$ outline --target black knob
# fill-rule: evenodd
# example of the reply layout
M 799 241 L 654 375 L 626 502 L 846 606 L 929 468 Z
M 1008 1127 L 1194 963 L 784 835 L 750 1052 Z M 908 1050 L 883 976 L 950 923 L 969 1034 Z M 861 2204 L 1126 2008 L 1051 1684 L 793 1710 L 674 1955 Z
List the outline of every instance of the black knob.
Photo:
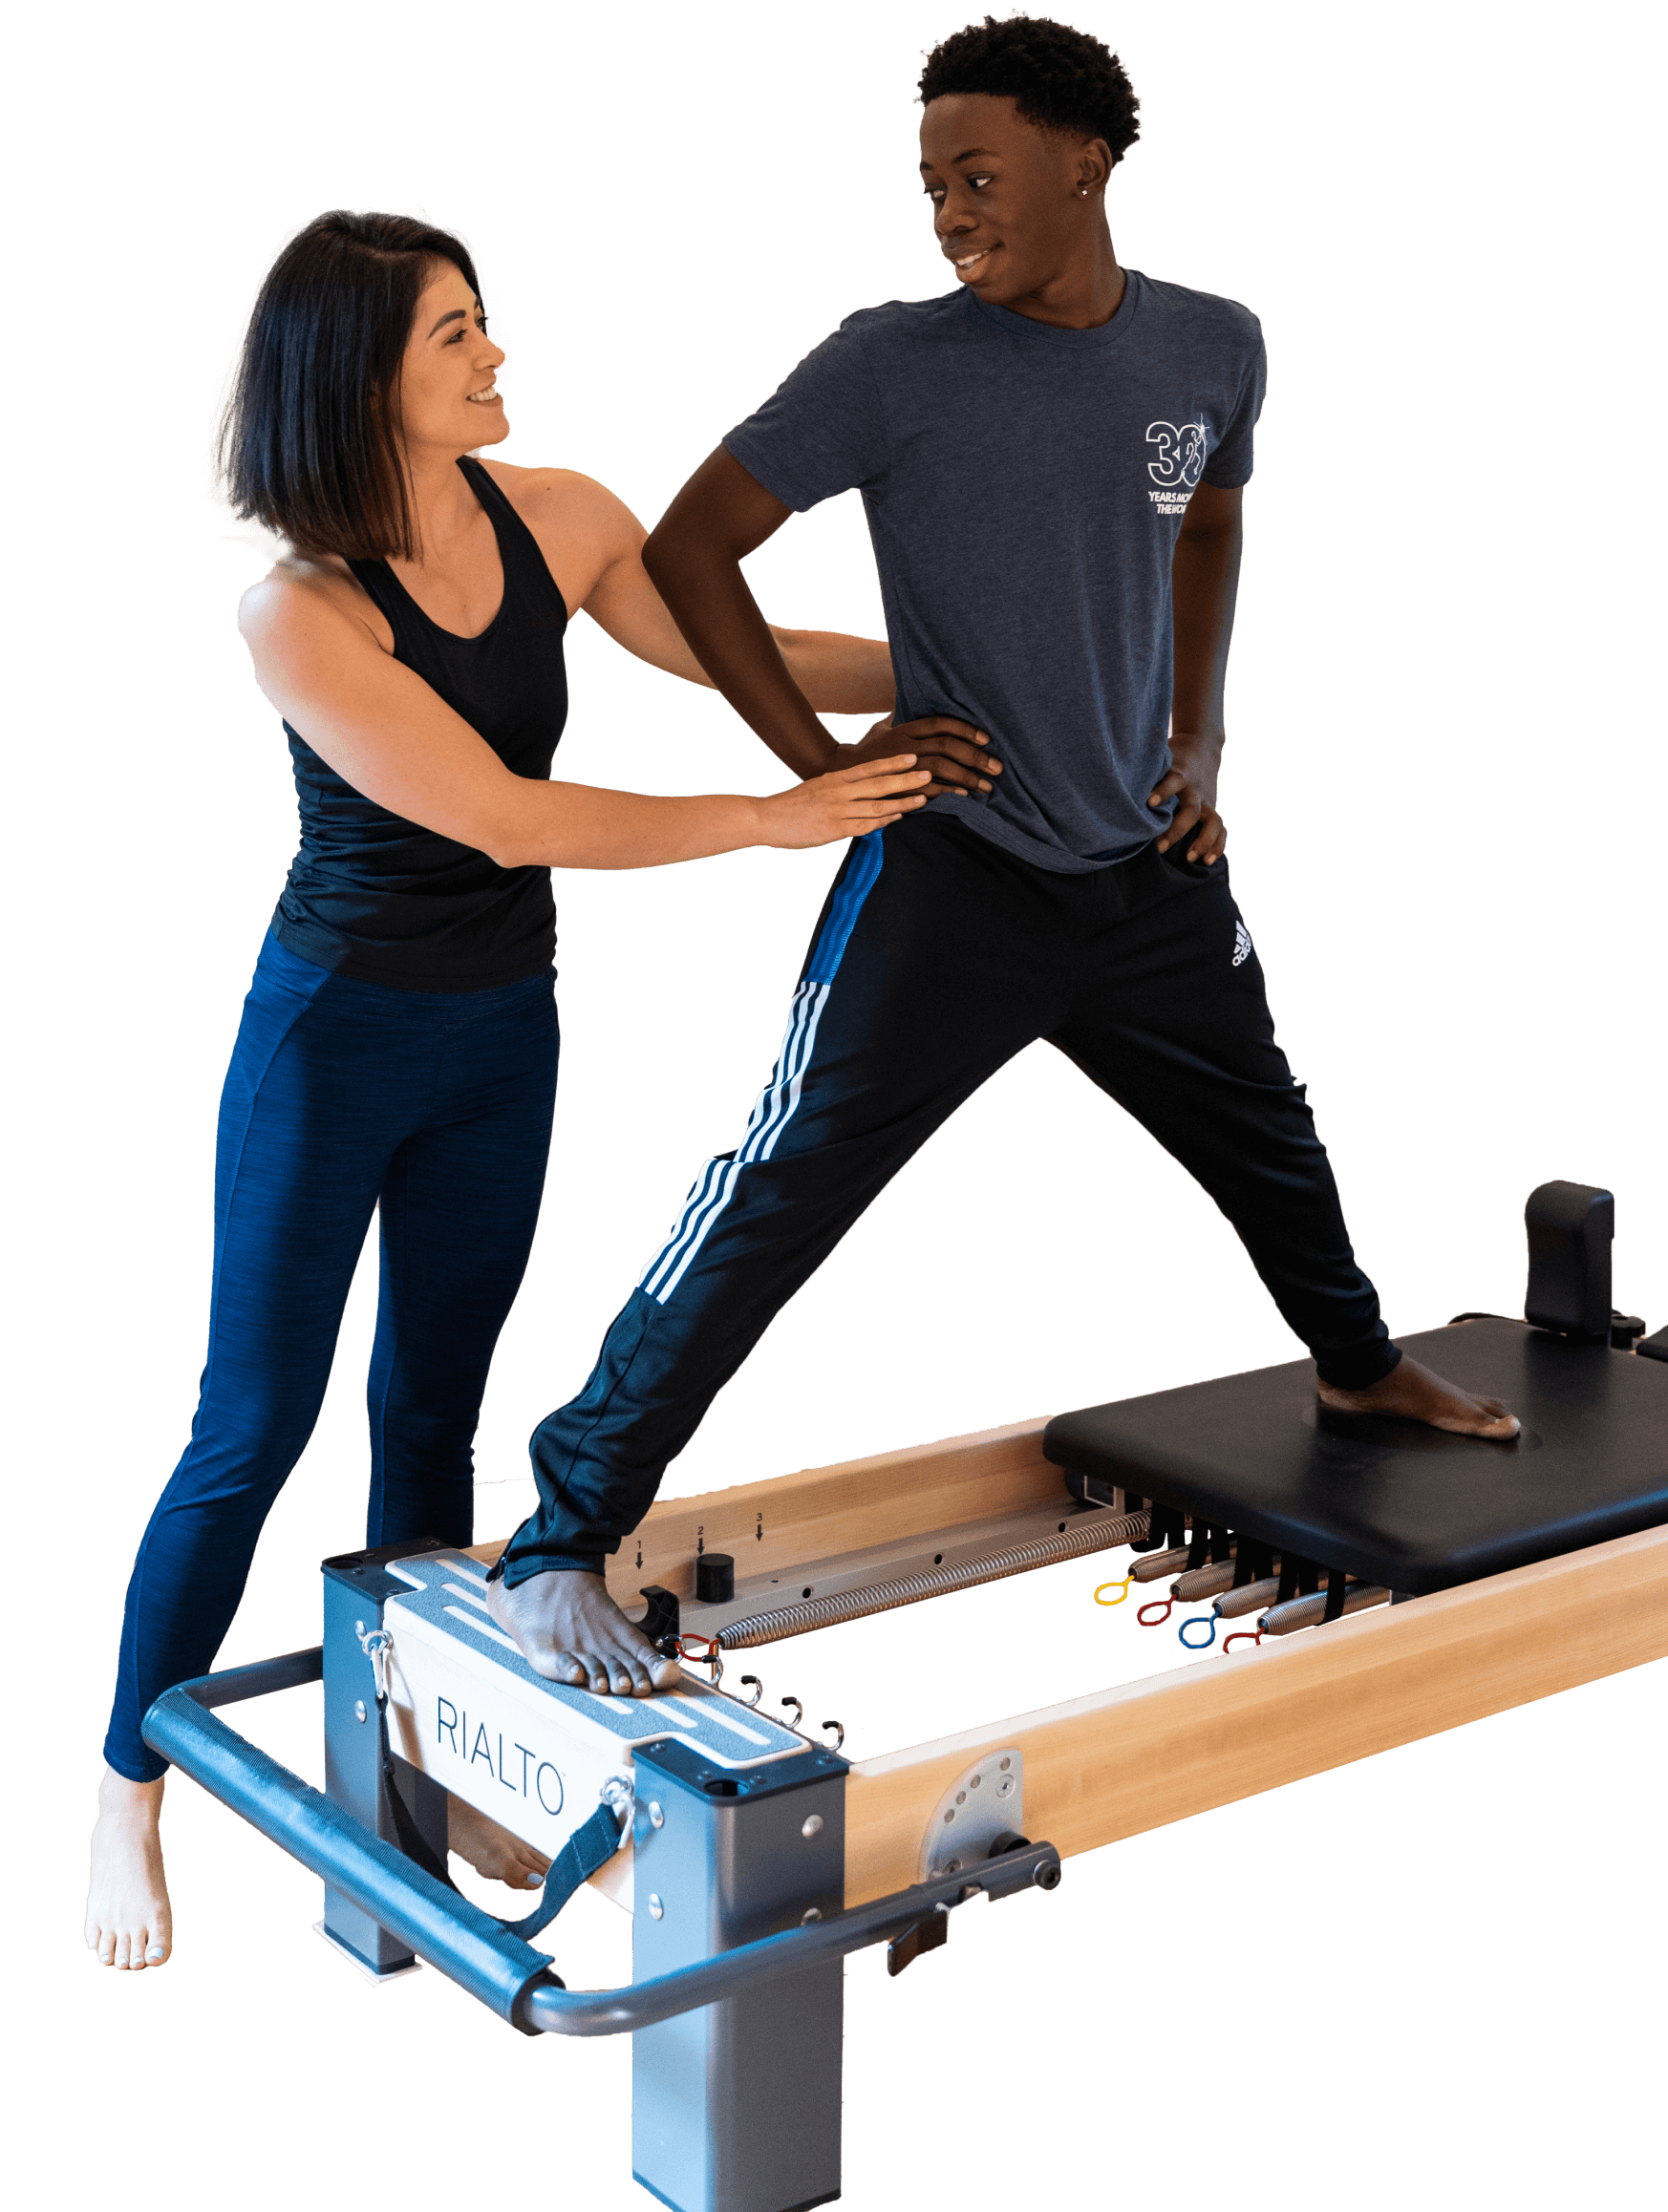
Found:
M 698 1604 L 718 1605 L 732 1603 L 735 1595 L 734 1559 L 732 1555 L 707 1551 L 697 1558 L 695 1576 L 695 1597 Z

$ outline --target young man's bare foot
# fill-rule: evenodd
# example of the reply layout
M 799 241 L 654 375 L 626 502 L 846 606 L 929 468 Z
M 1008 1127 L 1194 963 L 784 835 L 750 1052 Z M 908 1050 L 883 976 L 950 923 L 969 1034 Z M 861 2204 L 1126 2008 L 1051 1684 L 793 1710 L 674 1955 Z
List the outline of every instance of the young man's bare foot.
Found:
M 546 1857 L 462 1798 L 448 1796 L 448 1846 L 481 1875 L 519 1889 L 542 1886 L 550 1862 Z
M 1508 1440 L 1519 1433 L 1519 1422 L 1500 1400 L 1470 1394 L 1404 1354 L 1393 1371 L 1367 1391 L 1345 1391 L 1316 1379 L 1320 1403 L 1333 1410 L 1352 1414 L 1373 1413 L 1398 1415 L 1447 1431 L 1497 1440 Z
M 164 1779 L 147 1783 L 133 1782 L 107 1767 L 100 1786 L 98 1818 L 93 1835 L 90 1886 L 85 1920 L 85 1940 L 101 1964 L 134 1971 L 166 1963 L 171 1951 L 171 1911 L 164 1877 L 159 1825 Z
M 602 1693 L 641 1696 L 674 1686 L 681 1678 L 678 1663 L 658 1653 L 625 1618 L 609 1595 L 601 1574 L 574 1571 L 545 1571 L 509 1589 L 501 1579 L 488 1585 L 487 1605 L 495 1620 L 512 1636 L 534 1670 L 552 1680 Z

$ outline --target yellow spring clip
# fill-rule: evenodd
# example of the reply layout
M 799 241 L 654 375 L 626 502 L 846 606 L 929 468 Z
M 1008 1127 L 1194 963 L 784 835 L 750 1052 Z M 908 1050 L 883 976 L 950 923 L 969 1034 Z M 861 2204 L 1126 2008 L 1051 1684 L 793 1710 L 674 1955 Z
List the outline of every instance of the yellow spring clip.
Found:
M 1132 1572 L 1120 1581 L 1109 1581 L 1098 1586 L 1093 1594 L 1096 1605 L 1114 1606 L 1124 1602 L 1128 1598 L 1129 1585 L 1133 1578 Z M 1109 1598 L 1103 1596 L 1102 1591 L 1117 1589 L 1118 1596 Z

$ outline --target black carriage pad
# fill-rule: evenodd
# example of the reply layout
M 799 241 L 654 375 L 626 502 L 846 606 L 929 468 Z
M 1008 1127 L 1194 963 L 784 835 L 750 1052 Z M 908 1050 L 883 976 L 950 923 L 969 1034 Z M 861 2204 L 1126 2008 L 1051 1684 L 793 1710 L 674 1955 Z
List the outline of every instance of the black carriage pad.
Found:
M 1398 1590 L 1421 1595 L 1668 1522 L 1668 1372 L 1661 1363 L 1550 1334 L 1514 1322 L 1485 1318 L 1400 1339 L 1404 1351 L 1467 1390 L 1505 1400 L 1523 1426 L 1509 1444 L 1458 1436 L 1388 1415 L 1338 1416 L 1317 1408 L 1313 1365 L 1305 1360 L 1059 1415 L 1046 1428 L 1043 1451 L 1054 1463 L 1242 1532 L 1275 1548 Z

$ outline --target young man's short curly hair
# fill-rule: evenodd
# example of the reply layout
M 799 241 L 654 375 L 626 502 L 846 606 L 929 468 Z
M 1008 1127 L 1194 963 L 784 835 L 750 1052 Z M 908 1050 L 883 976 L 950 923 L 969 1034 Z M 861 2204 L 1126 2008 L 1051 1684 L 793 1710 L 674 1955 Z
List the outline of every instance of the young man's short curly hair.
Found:
M 929 56 L 918 88 L 923 105 L 946 95 L 977 94 L 1015 98 L 1020 117 L 1045 130 L 1105 140 L 1115 164 L 1139 136 L 1138 101 L 1117 55 L 1091 35 L 1046 18 L 1016 16 L 1001 21 L 988 15 L 982 26 L 972 25 L 939 44 Z

